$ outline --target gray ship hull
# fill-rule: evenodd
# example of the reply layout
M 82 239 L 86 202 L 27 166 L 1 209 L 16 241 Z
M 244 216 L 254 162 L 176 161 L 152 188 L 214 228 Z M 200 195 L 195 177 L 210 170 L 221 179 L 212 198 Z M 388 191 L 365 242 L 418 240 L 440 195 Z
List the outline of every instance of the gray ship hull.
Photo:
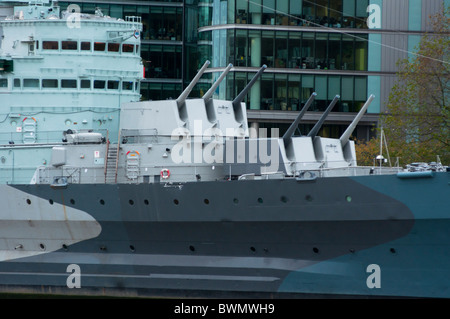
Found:
M 10 291 L 73 294 L 103 294 L 125 296 L 152 296 L 164 294 L 175 296 L 206 294 L 281 296 L 285 294 L 304 295 L 419 297 L 448 297 L 450 284 L 446 271 L 450 270 L 449 243 L 449 173 L 438 173 L 429 178 L 401 180 L 397 175 L 335 178 L 203 182 L 175 184 L 117 184 L 69 185 L 64 188 L 53 188 L 48 185 L 1 185 L 2 202 L 11 203 L 2 213 L 0 229 L 10 237 L 2 236 L 0 270 L 0 291 Z M 371 286 L 371 265 L 377 265 L 381 274 L 381 287 Z M 72 273 L 68 265 L 78 265 L 79 273 Z M 80 287 L 69 288 L 73 279 Z M 74 279 L 74 274 L 79 274 L 78 281 Z

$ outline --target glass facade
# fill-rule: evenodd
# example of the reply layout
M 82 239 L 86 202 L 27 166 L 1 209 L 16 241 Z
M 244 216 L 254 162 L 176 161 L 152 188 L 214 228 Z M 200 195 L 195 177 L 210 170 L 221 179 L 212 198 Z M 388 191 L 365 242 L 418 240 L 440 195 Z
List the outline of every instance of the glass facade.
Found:
M 299 111 L 313 91 L 318 94 L 310 111 L 324 111 L 336 94 L 341 96 L 332 112 L 357 112 L 367 99 L 368 55 L 368 33 L 362 29 L 367 29 L 366 21 L 368 14 L 366 10 L 369 1 L 351 0 L 270 0 L 241 1 L 229 0 L 221 1 L 204 2 L 199 14 L 201 23 L 199 37 L 205 39 L 210 39 L 210 49 L 202 48 L 202 52 L 208 52 L 212 58 L 212 67 L 224 68 L 229 62 L 235 66 L 234 72 L 227 74 L 226 88 L 222 87 L 218 94 L 220 98 L 233 99 L 245 86 L 259 68 L 264 64 L 268 67 L 245 99 L 248 108 L 254 110 L 266 110 Z M 209 26 L 207 17 L 211 17 Z
M 366 21 L 368 15 L 366 10 L 370 0 L 256 0 L 250 1 L 228 0 L 228 6 L 231 6 L 228 10 L 229 23 L 245 24 L 281 25 L 319 27 L 323 26 L 331 28 L 367 28 Z
M 123 19 L 127 16 L 139 16 L 142 18 L 143 28 L 141 35 L 141 55 L 144 68 L 144 79 L 141 83 L 141 88 L 142 100 L 153 100 L 177 98 L 182 90 L 183 68 L 183 0 L 166 1 L 155 2 L 150 6 L 147 1 L 143 1 L 142 5 L 136 3 L 141 1 L 134 1 L 132 5 L 125 1 L 111 1 L 107 3 L 94 2 L 90 3 L 84 2 L 59 2 L 61 10 L 65 10 L 69 4 L 77 4 L 80 8 L 81 12 L 85 13 L 94 14 L 96 8 L 100 8 L 103 14 L 113 17 Z
M 269 67 L 280 68 L 332 70 L 348 70 L 367 71 L 368 35 L 358 35 L 334 33 L 291 31 L 242 30 L 236 29 L 227 30 L 228 43 L 226 47 L 228 54 L 228 62 L 236 66 L 249 66 L 254 67 L 265 64 Z

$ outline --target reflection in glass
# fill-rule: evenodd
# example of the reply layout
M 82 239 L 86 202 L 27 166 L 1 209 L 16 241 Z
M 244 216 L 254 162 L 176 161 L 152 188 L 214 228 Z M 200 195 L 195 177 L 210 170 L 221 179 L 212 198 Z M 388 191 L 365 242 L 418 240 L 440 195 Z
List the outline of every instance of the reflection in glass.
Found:
M 267 65 L 269 67 L 273 67 L 274 65 L 274 58 L 273 54 L 274 46 L 273 41 L 274 43 L 274 35 L 275 35 L 274 31 L 263 31 L 262 34 L 261 47 L 261 51 L 262 63 Z

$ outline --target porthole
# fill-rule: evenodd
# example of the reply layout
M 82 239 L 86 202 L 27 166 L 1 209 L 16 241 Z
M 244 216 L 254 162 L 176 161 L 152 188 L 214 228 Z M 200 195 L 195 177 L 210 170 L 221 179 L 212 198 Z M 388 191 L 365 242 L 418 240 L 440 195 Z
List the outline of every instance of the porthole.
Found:
M 262 204 L 263 203 L 263 199 L 260 197 L 257 199 L 258 203 Z
M 74 199 L 70 199 L 70 202 L 73 206 L 75 204 L 75 200 Z
M 280 201 L 284 203 L 287 203 L 288 202 L 288 198 L 285 196 L 281 196 Z
M 180 202 L 176 199 L 173 200 L 173 201 L 175 205 L 178 205 L 179 203 Z
M 190 251 L 194 252 L 195 251 L 195 247 L 191 245 L 190 244 L 189 249 Z
M 314 198 L 310 195 L 306 195 L 305 198 L 306 201 L 311 202 L 313 199 Z
M 250 249 L 252 252 L 256 252 L 256 248 L 252 246 L 251 245 Z
M 135 252 L 135 248 L 134 245 L 130 245 L 129 247 L 132 252 Z
M 134 205 L 134 201 L 130 199 L 129 202 L 130 205 Z
M 390 248 L 390 252 L 393 254 L 397 253 L 396 252 L 396 249 L 394 248 Z
M 317 247 L 313 247 L 313 252 L 315 253 L 319 253 L 319 249 Z
M 27 199 L 26 202 L 28 205 L 31 205 L 31 200 L 29 199 Z
M 204 199 L 204 202 L 207 206 L 209 203 L 209 199 Z
M 145 199 L 144 202 L 145 205 L 149 205 L 149 200 Z
M 233 201 L 234 204 L 238 204 L 239 202 L 240 201 L 236 198 L 234 198 Z
M 54 204 L 54 201 L 51 199 L 49 199 L 49 204 L 52 205 Z
M 101 198 L 99 202 L 101 205 L 105 205 L 105 201 L 102 199 Z
M 345 197 L 346 201 L 350 203 L 352 201 L 352 197 L 349 195 L 348 195 Z
M 42 243 L 40 243 L 39 246 L 41 250 L 45 250 L 45 245 Z
M 66 251 L 68 250 L 68 246 L 66 244 L 62 244 L 62 248 Z

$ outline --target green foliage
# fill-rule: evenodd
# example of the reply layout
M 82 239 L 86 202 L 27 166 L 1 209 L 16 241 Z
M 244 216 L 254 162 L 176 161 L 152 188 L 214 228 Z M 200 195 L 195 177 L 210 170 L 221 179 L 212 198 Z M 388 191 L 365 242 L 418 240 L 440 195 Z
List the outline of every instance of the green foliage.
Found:
M 373 138 L 368 141 L 361 141 L 359 140 L 355 141 L 356 145 L 355 144 L 357 162 L 359 166 L 373 166 L 374 164 L 374 160 L 379 153 L 380 153 L 379 146 L 379 142 L 380 141 L 375 138 Z
M 450 49 L 449 8 L 430 18 L 433 28 L 433 32 L 428 33 L 422 38 L 416 53 L 411 58 L 399 61 L 399 70 L 397 80 L 391 91 L 385 114 L 381 116 L 380 126 L 384 128 L 392 157 L 400 157 L 403 165 L 408 163 L 421 161 L 425 162 L 436 161 L 436 156 L 439 155 L 444 165 L 450 165 L 450 107 L 449 103 L 450 91 Z

